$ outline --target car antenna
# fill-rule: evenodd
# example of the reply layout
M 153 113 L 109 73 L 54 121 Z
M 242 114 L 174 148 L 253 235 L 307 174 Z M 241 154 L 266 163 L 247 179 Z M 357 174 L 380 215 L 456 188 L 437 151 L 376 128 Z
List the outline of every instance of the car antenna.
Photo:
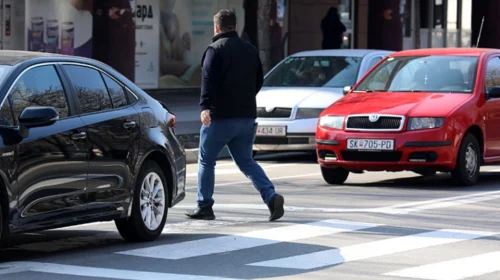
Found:
M 477 41 L 476 45 L 471 46 L 477 48 L 479 44 L 480 39 L 482 32 L 483 27 L 485 18 L 485 16 L 483 16 L 482 19 L 480 28 Z

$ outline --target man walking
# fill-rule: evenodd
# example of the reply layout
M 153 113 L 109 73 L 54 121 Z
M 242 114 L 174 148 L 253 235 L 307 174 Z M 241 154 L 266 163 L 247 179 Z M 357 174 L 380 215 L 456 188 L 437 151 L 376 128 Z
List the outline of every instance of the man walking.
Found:
M 253 160 L 253 145 L 257 127 L 256 120 L 256 96 L 263 84 L 263 71 L 258 52 L 253 46 L 238 37 L 235 12 L 231 10 L 221 10 L 214 17 L 214 33 L 213 42 L 206 50 L 202 59 L 202 86 L 200 102 L 202 127 L 200 131 L 200 142 L 198 160 L 198 192 L 197 207 L 193 210 L 186 212 L 187 216 L 193 219 L 215 220 L 215 216 L 212 207 L 214 203 L 213 197 L 215 176 L 214 171 L 216 160 L 221 150 L 227 145 L 233 159 L 239 168 L 252 182 L 254 186 L 260 193 L 270 212 L 269 220 L 273 221 L 282 217 L 284 213 L 284 198 L 275 192 L 274 186 L 258 163 Z

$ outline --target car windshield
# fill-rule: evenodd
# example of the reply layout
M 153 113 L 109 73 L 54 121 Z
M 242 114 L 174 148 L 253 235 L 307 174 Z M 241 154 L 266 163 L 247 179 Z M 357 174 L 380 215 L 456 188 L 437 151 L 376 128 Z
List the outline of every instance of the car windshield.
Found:
M 440 92 L 471 93 L 473 90 L 478 61 L 478 57 L 466 56 L 446 56 L 422 56 L 400 57 L 390 57 L 373 70 L 367 76 L 354 90 L 356 92 L 362 91 L 401 92 Z
M 303 57 L 297 56 L 295 57 L 290 57 L 285 60 L 270 73 L 266 78 L 264 82 L 264 86 L 271 87 L 342 87 L 355 84 L 361 59 L 360 57 L 330 56 L 307 56 Z

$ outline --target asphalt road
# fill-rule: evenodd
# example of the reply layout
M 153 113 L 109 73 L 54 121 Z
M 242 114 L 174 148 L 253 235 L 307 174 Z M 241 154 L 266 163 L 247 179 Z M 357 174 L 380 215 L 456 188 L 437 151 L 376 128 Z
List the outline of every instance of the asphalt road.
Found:
M 102 223 L 16 236 L 11 239 L 10 247 L 0 251 L 0 279 L 19 280 L 55 280 L 135 279 L 139 280 L 230 279 L 365 279 L 396 280 L 425 279 L 448 280 L 469 279 L 500 280 L 500 215 L 497 205 L 500 200 L 499 167 L 485 167 L 479 184 L 474 187 L 453 187 L 448 185 L 448 176 L 440 174 L 426 178 L 410 173 L 368 173 L 351 175 L 344 186 L 330 186 L 324 183 L 314 158 L 299 156 L 259 159 L 280 193 L 285 196 L 286 214 L 279 222 L 267 222 L 268 210 L 251 184 L 230 161 L 220 162 L 217 168 L 215 201 L 216 221 L 192 221 L 185 219 L 183 212 L 193 206 L 196 198 L 196 164 L 188 167 L 188 195 L 183 203 L 170 210 L 167 225 L 160 239 L 152 243 L 132 244 L 124 242 L 116 232 L 113 223 Z

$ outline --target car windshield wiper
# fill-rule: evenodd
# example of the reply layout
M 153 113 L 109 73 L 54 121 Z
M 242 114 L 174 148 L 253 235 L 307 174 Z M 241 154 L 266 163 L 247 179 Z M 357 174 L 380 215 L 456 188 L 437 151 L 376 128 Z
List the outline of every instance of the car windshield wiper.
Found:
M 422 92 L 422 90 L 393 90 L 395 91 L 391 91 L 394 92 Z
M 386 92 L 386 90 L 378 90 L 368 89 L 366 90 L 355 90 L 352 92 L 368 92 L 366 93 L 375 92 Z

